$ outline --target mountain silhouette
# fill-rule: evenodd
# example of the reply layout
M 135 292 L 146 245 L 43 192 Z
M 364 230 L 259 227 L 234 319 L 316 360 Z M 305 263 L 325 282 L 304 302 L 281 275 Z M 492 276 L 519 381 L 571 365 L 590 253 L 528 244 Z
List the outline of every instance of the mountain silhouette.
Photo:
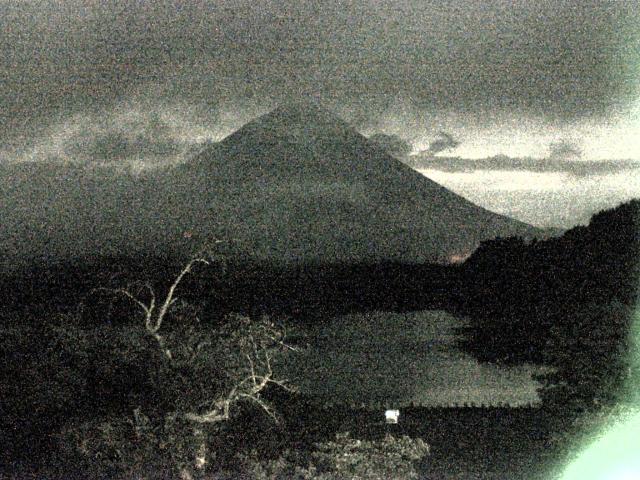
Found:
M 545 233 L 527 224 L 487 211 L 402 164 L 337 116 L 314 103 L 301 101 L 288 103 L 249 122 L 222 141 L 204 146 L 193 158 L 183 164 L 138 175 L 88 174 L 80 167 L 39 164 L 19 164 L 1 171 L 12 179 L 10 191 L 0 192 L 2 223 L 0 227 L 0 246 L 7 266 L 15 263 L 12 257 L 44 261 L 74 257 L 79 258 L 147 252 L 185 255 L 213 237 L 233 246 L 227 250 L 240 258 L 282 263 L 375 262 L 385 260 L 408 262 L 447 262 L 468 256 L 482 240 L 503 236 L 542 237 Z
M 182 175 L 203 194 L 200 198 L 206 202 L 205 215 L 214 214 L 232 238 L 237 239 L 253 257 L 291 261 L 365 261 L 388 259 L 415 262 L 431 261 L 446 262 L 470 254 L 481 241 L 498 236 L 520 235 L 524 237 L 543 236 L 543 232 L 527 224 L 487 211 L 409 168 L 388 154 L 377 144 L 369 140 L 340 118 L 314 103 L 305 101 L 286 104 L 250 122 L 222 141 L 201 152 L 194 162 L 182 166 Z

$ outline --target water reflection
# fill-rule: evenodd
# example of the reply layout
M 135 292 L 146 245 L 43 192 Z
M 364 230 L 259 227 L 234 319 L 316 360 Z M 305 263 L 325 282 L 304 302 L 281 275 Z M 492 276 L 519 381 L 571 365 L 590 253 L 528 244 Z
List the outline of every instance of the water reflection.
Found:
M 527 365 L 510 367 L 482 364 L 456 347 L 456 328 L 462 325 L 462 320 L 442 311 L 422 311 L 408 313 L 386 312 L 373 312 L 342 316 L 332 319 L 328 324 L 314 328 L 309 337 L 310 347 L 297 358 L 282 367 L 286 376 L 299 385 L 303 393 L 321 396 L 336 402 L 392 402 L 399 404 L 444 405 L 470 403 L 493 405 L 500 403 L 515 405 L 534 403 L 538 401 L 537 391 L 538 383 L 531 378 L 532 374 L 541 372 L 542 368 Z

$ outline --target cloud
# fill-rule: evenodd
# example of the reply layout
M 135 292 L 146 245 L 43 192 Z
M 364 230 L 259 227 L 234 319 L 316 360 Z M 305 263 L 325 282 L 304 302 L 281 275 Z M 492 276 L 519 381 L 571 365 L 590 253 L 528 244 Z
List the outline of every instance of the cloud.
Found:
M 550 159 L 552 158 L 538 159 L 529 157 L 521 158 L 515 158 L 503 155 L 499 155 L 482 159 L 469 159 L 457 157 L 436 157 L 419 154 L 408 158 L 407 163 L 416 169 L 432 169 L 447 172 L 472 172 L 480 170 L 513 171 L 527 171 L 541 173 L 564 173 L 576 176 L 593 176 L 611 174 L 631 170 L 640 169 L 640 162 L 631 160 L 575 161 Z
M 87 158 L 93 161 L 105 161 L 122 160 L 134 157 L 145 156 L 163 157 L 175 155 L 185 147 L 166 122 L 161 119 L 157 112 L 146 115 L 142 115 L 130 121 L 121 123 L 112 118 L 105 124 L 90 128 L 84 128 L 68 137 L 63 145 L 64 154 L 73 157 Z
M 25 146 L 20 153 L 4 156 L 11 157 L 13 161 L 24 161 L 81 165 L 135 165 L 142 168 L 168 164 L 183 160 L 198 151 L 204 144 L 209 143 L 219 136 L 212 128 L 195 123 L 184 116 L 166 107 L 156 105 L 148 108 L 140 105 L 132 105 L 125 108 L 121 106 L 96 113 L 85 113 L 72 116 L 52 126 L 29 146 Z
M 570 141 L 565 139 L 558 140 L 560 141 L 550 143 L 549 148 L 549 159 L 558 160 L 577 160 L 581 158 L 582 152 L 580 148 L 574 143 Z
M 409 142 L 397 135 L 392 135 L 381 133 L 377 133 L 368 138 L 372 141 L 378 144 L 389 154 L 398 157 L 405 157 L 410 154 L 414 147 Z
M 407 158 L 407 164 L 418 169 L 431 169 L 450 173 L 455 172 L 468 173 L 482 170 L 497 171 L 526 171 L 540 173 L 563 173 L 578 177 L 597 176 L 618 173 L 631 170 L 640 170 L 640 161 L 628 160 L 581 160 L 581 149 L 569 141 L 565 139 L 550 143 L 548 156 L 544 158 L 520 157 L 512 157 L 505 155 L 498 155 L 481 159 L 470 159 L 458 157 L 435 157 L 430 149 Z
M 304 90 L 358 92 L 361 99 L 377 92 L 406 91 L 423 103 L 451 105 L 476 112 L 477 107 L 497 105 L 534 110 L 543 105 L 557 113 L 580 114 L 612 106 L 638 59 L 637 8 L 633 2 L 567 2 L 572 8 L 563 8 L 553 2 L 475 2 L 470 0 L 410 2 L 382 2 L 375 0 L 342 3 L 333 1 L 319 9 L 316 2 L 264 0 L 258 12 L 248 0 L 206 0 L 195 2 L 139 2 L 132 0 L 74 1 L 43 0 L 36 2 L 2 2 L 2 15 L 12 27 L 0 50 L 7 63 L 0 70 L 23 95 L 15 96 L 15 106 L 37 110 L 42 92 L 65 96 L 63 103 L 99 97 L 117 98 L 143 79 L 153 77 L 170 84 L 178 82 L 184 95 L 200 95 L 198 84 L 231 82 L 235 90 L 257 95 Z
M 453 136 L 445 132 L 438 132 L 438 138 L 431 142 L 426 152 L 428 154 L 434 155 L 440 152 L 453 149 L 460 145 L 460 141 L 456 140 Z
M 524 171 L 543 173 L 564 173 L 580 177 L 611 174 L 631 170 L 640 169 L 640 162 L 631 160 L 567 160 L 548 158 L 533 158 L 529 157 L 519 158 L 510 157 L 506 155 L 497 155 L 493 157 L 478 159 L 472 159 L 456 157 L 434 157 L 430 155 L 420 154 L 408 157 L 407 163 L 416 169 L 431 169 L 446 172 L 474 172 L 479 170 Z

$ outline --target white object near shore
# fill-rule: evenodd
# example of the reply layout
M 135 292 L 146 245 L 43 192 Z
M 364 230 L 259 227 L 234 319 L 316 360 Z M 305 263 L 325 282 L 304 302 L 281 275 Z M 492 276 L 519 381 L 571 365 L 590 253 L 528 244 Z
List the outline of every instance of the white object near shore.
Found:
M 397 424 L 398 422 L 399 416 L 400 414 L 399 410 L 386 410 L 385 413 L 386 423 L 389 424 Z

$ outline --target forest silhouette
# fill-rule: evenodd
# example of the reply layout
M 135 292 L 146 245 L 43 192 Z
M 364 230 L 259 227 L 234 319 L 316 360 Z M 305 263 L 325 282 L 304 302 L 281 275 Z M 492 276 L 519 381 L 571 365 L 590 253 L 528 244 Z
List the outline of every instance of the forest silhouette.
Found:
M 470 319 L 463 331 L 462 347 L 482 361 L 510 364 L 533 363 L 554 367 L 558 371 L 542 376 L 545 387 L 540 392 L 546 401 L 573 403 L 582 408 L 613 401 L 628 370 L 628 346 L 633 309 L 638 300 L 640 237 L 640 201 L 635 200 L 595 214 L 588 225 L 575 227 L 560 237 L 528 243 L 517 237 L 484 241 L 460 269 L 457 296 L 452 303 L 454 310 Z

